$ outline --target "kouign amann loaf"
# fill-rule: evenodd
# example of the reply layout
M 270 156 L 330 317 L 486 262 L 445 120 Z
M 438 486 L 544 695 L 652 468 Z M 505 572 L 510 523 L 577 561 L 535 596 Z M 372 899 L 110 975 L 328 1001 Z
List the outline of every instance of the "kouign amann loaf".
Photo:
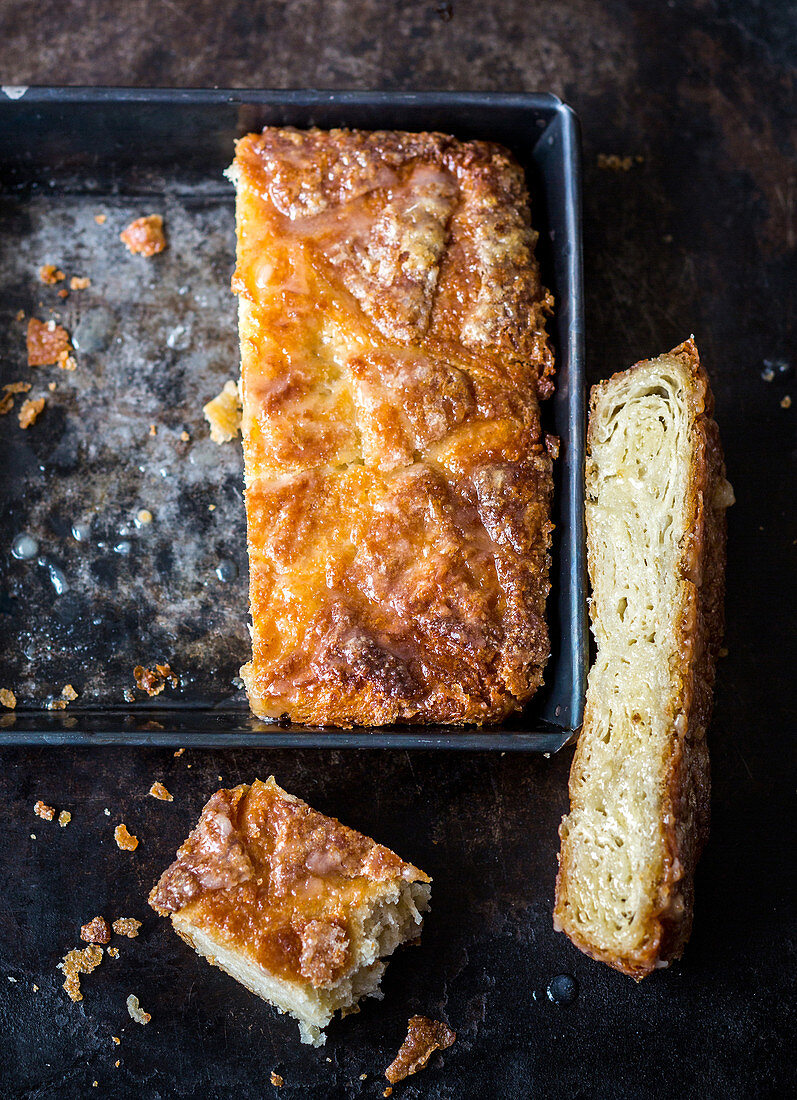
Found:
M 303 1043 L 323 1044 L 323 1030 L 337 1010 L 354 1011 L 361 997 L 378 996 L 386 959 L 400 944 L 419 937 L 430 894 L 430 878 L 381 845 L 315 810 L 280 788 L 273 778 L 216 792 L 203 809 L 200 820 L 149 896 L 151 906 L 171 919 L 174 929 L 190 946 L 257 995 L 298 1020 Z
M 554 922 L 582 951 L 638 979 L 681 955 L 692 926 L 695 866 L 708 834 L 710 786 L 706 731 L 711 709 L 715 666 L 722 633 L 725 548 L 725 509 L 734 500 L 725 472 L 709 383 L 692 339 L 658 359 L 643 362 L 593 388 L 588 435 L 586 511 L 592 623 L 598 654 L 589 675 L 585 716 L 570 776 L 571 808 L 560 827 L 561 847 Z
M 544 614 L 548 582 L 552 442 L 541 432 L 538 399 L 552 392 L 553 359 L 544 324 L 552 300 L 540 283 L 523 172 L 501 147 L 428 133 L 270 130 L 241 138 L 230 174 L 237 187 L 238 262 L 233 286 L 238 295 L 252 635 L 252 661 L 241 671 L 256 715 L 322 725 L 379 725 L 401 721 L 463 723 L 496 721 L 524 704 L 540 684 L 549 646 Z

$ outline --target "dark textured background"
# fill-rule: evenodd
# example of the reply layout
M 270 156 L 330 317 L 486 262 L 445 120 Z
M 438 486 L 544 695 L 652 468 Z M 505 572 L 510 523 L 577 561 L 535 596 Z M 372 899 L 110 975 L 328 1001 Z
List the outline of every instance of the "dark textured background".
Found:
M 712 735 L 714 832 L 700 868 L 695 930 L 684 962 L 637 985 L 581 956 L 550 928 L 557 823 L 565 806 L 569 752 L 554 760 L 492 755 L 306 752 L 111 750 L 2 750 L 0 773 L 0 1092 L 3 1097 L 378 1097 L 410 1012 L 442 1014 L 459 1033 L 456 1046 L 395 1092 L 395 1097 L 769 1097 L 789 1095 L 794 1076 L 793 759 L 794 417 L 780 400 L 797 396 L 793 365 L 794 89 L 797 24 L 791 4 L 746 0 L 671 2 L 476 0 L 345 0 L 278 3 L 147 0 L 125 3 L 0 0 L 1 82 L 552 90 L 576 107 L 584 127 L 588 369 L 593 380 L 695 333 L 712 377 L 737 505 L 730 513 L 727 656 L 720 664 Z M 300 1048 L 294 1023 L 276 1015 L 190 953 L 145 906 L 145 894 L 214 787 L 273 773 L 286 788 L 390 845 L 434 875 L 434 907 L 422 945 L 396 957 L 387 972 L 385 1000 L 330 1028 L 326 1049 Z M 85 1001 L 69 1004 L 54 965 L 95 912 L 143 918 L 142 934 L 84 980 Z M 574 974 L 581 990 L 575 1005 L 558 1008 L 544 996 L 551 977 Z M 32 816 L 36 797 L 73 811 L 66 831 Z M 111 827 L 123 819 L 142 841 L 134 855 L 116 850 Z M 129 1021 L 123 1001 L 133 991 L 154 1018 L 146 1029 Z M 599 153 L 641 156 L 627 173 L 598 169 Z M 155 803 L 144 794 L 156 777 L 174 793 L 174 804 Z M 763 360 L 783 358 L 793 366 L 769 383 L 762 379 Z M 286 1079 L 279 1093 L 268 1082 L 272 1068 Z

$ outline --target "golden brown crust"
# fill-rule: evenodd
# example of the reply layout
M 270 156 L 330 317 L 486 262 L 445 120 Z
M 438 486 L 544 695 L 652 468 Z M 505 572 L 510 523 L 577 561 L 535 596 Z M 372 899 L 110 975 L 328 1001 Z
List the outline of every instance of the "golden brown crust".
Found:
M 710 816 L 710 773 L 706 734 L 712 707 L 716 663 L 724 627 L 724 586 L 727 500 L 718 499 L 729 491 L 708 376 L 702 366 L 692 338 L 670 352 L 667 358 L 677 357 L 692 381 L 686 390 L 690 413 L 689 443 L 694 456 L 686 504 L 687 535 L 679 564 L 682 607 L 677 624 L 679 654 L 671 665 L 672 695 L 670 706 L 672 744 L 665 780 L 661 817 L 664 858 L 656 905 L 643 946 L 626 956 L 605 949 L 581 934 L 578 924 L 568 918 L 565 899 L 567 878 L 572 874 L 566 845 L 562 845 L 554 921 L 584 953 L 638 980 L 681 955 L 691 932 L 694 906 L 694 872 L 708 835 Z M 574 779 L 580 771 L 593 711 L 602 701 L 588 699 L 583 728 L 571 770 L 571 798 L 575 797 Z M 631 372 L 623 372 L 592 388 L 586 454 L 591 455 L 595 409 L 611 383 Z M 598 559 L 589 545 L 590 579 L 594 587 Z M 630 371 L 648 367 L 648 360 L 631 367 Z
M 279 978 L 308 982 L 318 988 L 334 984 L 349 965 L 352 938 L 357 934 L 351 923 L 352 912 L 399 882 L 429 882 L 428 876 L 374 841 L 321 814 L 283 790 L 271 779 L 216 792 L 206 805 L 198 823 L 150 895 L 150 905 L 163 915 L 175 914 L 195 928 L 208 932 Z
M 482 722 L 499 719 L 525 702 L 540 684 L 549 644 L 544 619 L 550 537 L 551 458 L 540 430 L 538 396 L 550 393 L 553 362 L 544 324 L 551 300 L 540 283 L 522 172 L 501 147 L 431 134 L 267 130 L 239 141 L 233 172 L 238 188 L 238 264 L 233 285 L 240 297 L 243 417 L 253 625 L 253 660 L 242 672 L 256 714 L 319 724 L 385 724 L 397 721 Z

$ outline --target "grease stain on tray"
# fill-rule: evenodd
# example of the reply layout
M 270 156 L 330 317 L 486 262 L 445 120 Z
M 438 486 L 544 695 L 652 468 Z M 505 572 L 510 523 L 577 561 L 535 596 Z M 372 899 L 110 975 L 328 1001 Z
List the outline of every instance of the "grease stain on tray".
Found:
M 235 248 L 233 191 L 186 189 L 170 184 L 157 195 L 159 208 L 169 222 L 171 247 L 159 257 L 159 268 L 142 277 L 140 267 L 111 237 L 97 245 L 97 192 L 67 190 L 3 196 L 4 232 L 0 262 L 0 381 L 59 382 L 48 398 L 50 413 L 25 439 L 0 423 L 0 467 L 11 474 L 0 480 L 0 598 L 4 639 L 3 671 L 27 698 L 45 700 L 44 684 L 70 681 L 78 666 L 87 678 L 83 702 L 118 705 L 131 668 L 154 655 L 167 654 L 173 667 L 188 670 L 184 704 L 222 701 L 236 694 L 231 682 L 248 653 L 246 533 L 242 499 L 243 469 L 240 445 L 221 448 L 210 442 L 201 403 L 238 370 L 236 306 L 229 288 Z M 35 313 L 40 299 L 73 336 L 78 368 L 67 377 L 55 369 L 26 367 L 24 335 L 13 321 L 18 312 Z M 59 265 L 91 277 L 91 286 L 67 299 L 50 298 L 37 277 L 43 256 L 59 255 Z M 103 206 L 114 223 L 126 224 L 140 213 L 140 198 L 104 193 Z M 41 560 L 41 569 L 23 570 L 21 563 Z

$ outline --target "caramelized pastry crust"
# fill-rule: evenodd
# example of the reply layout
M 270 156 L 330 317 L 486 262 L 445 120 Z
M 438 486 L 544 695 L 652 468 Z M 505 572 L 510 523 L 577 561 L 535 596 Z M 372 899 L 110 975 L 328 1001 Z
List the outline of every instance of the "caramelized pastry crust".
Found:
M 551 458 L 540 425 L 538 399 L 552 392 L 553 358 L 544 326 L 552 301 L 540 282 L 522 170 L 501 147 L 436 134 L 268 129 L 241 139 L 231 173 L 238 190 L 238 261 L 233 287 L 239 295 L 244 444 L 253 626 L 253 659 L 242 671 L 255 714 L 323 725 L 384 724 L 399 721 L 478 723 L 500 719 L 523 704 L 540 685 L 549 647 L 544 617 L 550 537 Z

